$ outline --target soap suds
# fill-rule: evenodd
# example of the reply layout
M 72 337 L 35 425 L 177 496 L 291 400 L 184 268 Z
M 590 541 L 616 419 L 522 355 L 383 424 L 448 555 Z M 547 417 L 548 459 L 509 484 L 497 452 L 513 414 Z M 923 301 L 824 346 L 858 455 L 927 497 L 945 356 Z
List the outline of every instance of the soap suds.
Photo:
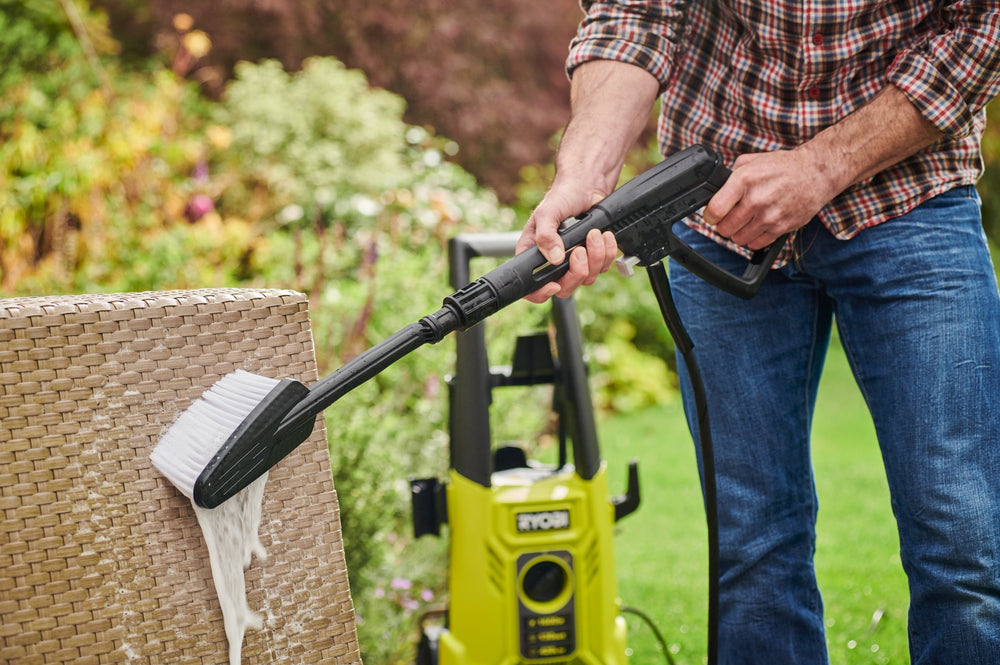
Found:
M 223 615 L 225 631 L 229 647 L 229 665 L 240 665 L 243 639 L 247 628 L 258 629 L 262 628 L 262 617 L 251 608 L 246 598 L 246 589 L 243 571 L 250 566 L 252 556 L 265 561 L 266 552 L 258 536 L 262 512 L 262 504 L 266 473 L 229 500 L 212 509 L 201 508 L 192 502 L 207 544 L 212 574 Z
M 212 458 L 225 443 L 227 438 L 267 396 L 280 381 L 238 369 L 223 377 L 203 394 L 168 427 L 151 453 L 150 460 L 185 496 L 191 498 L 198 478 Z M 266 473 L 237 494 L 214 509 L 204 509 L 192 502 L 209 551 L 210 567 L 222 611 L 228 644 L 230 665 L 240 665 L 243 638 L 247 628 L 259 629 L 264 621 L 247 603 L 243 570 L 249 566 L 253 555 L 264 560 L 265 551 L 257 536 L 261 522 Z

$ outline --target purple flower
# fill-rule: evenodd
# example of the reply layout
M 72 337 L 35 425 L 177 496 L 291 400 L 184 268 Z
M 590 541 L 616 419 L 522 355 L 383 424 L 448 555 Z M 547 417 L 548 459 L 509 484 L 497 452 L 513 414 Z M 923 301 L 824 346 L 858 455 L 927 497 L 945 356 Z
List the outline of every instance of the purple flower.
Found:
M 209 175 L 209 168 L 207 162 L 200 160 L 196 164 L 192 176 L 196 182 L 207 182 Z
M 411 580 L 405 578 L 401 578 L 397 577 L 392 579 L 390 583 L 390 588 L 397 590 L 408 590 L 412 588 L 412 584 Z
M 214 204 L 211 198 L 204 194 L 195 194 L 190 199 L 184 209 L 184 215 L 189 222 L 195 222 L 214 210 Z

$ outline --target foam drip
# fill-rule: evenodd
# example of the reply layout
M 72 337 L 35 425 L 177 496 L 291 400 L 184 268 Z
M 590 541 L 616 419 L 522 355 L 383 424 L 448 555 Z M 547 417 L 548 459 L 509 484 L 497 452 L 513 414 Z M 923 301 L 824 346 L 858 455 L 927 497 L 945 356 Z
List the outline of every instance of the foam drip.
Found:
M 259 539 L 258 532 L 261 521 L 264 486 L 267 478 L 265 474 L 235 496 L 214 509 L 201 508 L 192 502 L 207 544 L 212 574 L 223 615 L 225 631 L 229 647 L 229 665 L 240 665 L 243 639 L 247 629 L 261 629 L 262 617 L 252 610 L 246 598 L 246 589 L 243 571 L 249 566 L 254 555 L 260 560 L 266 560 L 266 551 Z
M 243 639 L 247 629 L 259 629 L 264 621 L 247 603 L 244 570 L 250 566 L 253 555 L 266 560 L 266 552 L 258 536 L 262 515 L 262 505 L 266 473 L 229 500 L 212 509 L 200 508 L 192 499 L 194 485 L 200 473 L 233 431 L 279 381 L 239 370 L 225 376 L 193 403 L 163 435 L 151 455 L 151 461 L 192 503 L 207 545 L 213 579 L 222 611 L 229 652 L 229 665 L 240 665 Z

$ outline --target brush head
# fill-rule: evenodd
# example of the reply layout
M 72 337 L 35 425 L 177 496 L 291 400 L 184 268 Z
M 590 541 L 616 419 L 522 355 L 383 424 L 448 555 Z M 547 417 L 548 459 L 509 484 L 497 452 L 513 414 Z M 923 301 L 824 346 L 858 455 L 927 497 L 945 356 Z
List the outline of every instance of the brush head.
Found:
M 290 392 L 300 395 L 308 389 L 300 383 L 291 379 L 277 380 L 242 370 L 238 370 L 221 378 L 178 417 L 160 439 L 150 456 L 150 462 L 185 496 L 206 508 L 213 508 L 224 500 L 217 497 L 212 500 L 199 500 L 203 494 L 209 494 L 204 487 L 199 487 L 199 479 L 208 467 L 217 467 L 235 434 L 247 431 L 247 421 L 260 417 L 262 412 L 273 419 L 276 408 L 281 410 L 278 422 L 291 407 L 287 403 Z M 228 498 L 263 474 L 258 473 L 224 497 Z
M 160 439 L 151 454 L 151 462 L 185 496 L 192 499 L 197 478 L 251 411 L 279 384 L 278 380 L 239 370 L 222 377 L 188 408 L 182 412 Z
M 193 501 L 202 508 L 214 508 L 235 495 L 265 473 L 296 447 L 308 438 L 315 423 L 315 416 L 304 419 L 300 425 L 292 424 L 279 431 L 285 417 L 309 392 L 309 388 L 294 379 L 284 379 L 276 384 L 266 395 L 255 404 L 204 467 L 193 485 Z

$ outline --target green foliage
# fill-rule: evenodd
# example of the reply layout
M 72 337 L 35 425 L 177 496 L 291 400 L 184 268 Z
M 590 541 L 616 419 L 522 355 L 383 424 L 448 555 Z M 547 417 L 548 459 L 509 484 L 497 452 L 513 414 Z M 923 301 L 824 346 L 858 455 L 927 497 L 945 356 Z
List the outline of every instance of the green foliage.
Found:
M 30 74 L 51 73 L 55 80 L 65 78 L 67 74 L 84 75 L 84 79 L 93 77 L 91 73 L 79 68 L 69 72 L 61 69 L 65 63 L 82 53 L 81 46 L 71 30 L 63 8 L 57 0 L 36 0 L 32 2 L 24 2 L 20 0 L 0 0 L 0 60 L 4 65 L 0 72 L 0 96 L 19 84 Z M 106 24 L 99 16 L 87 13 L 83 17 L 83 27 L 87 31 L 88 39 L 104 52 L 113 52 L 116 46 L 108 34 Z M 0 123 L 8 118 L 0 115 Z M 49 73 L 52 68 L 59 71 Z
M 978 186 L 978 190 L 983 201 L 983 219 L 984 227 L 989 238 L 995 247 L 1000 246 L 1000 102 L 993 102 L 987 108 L 988 122 L 983 141 L 983 151 L 986 170 L 984 175 Z
M 495 189 L 503 201 L 511 201 L 520 165 L 549 160 L 551 153 L 545 142 L 568 118 L 568 81 L 564 69 L 566 48 L 582 15 L 577 0 L 551 0 L 542 6 L 533 0 L 421 2 L 406 0 L 310 0 L 306 2 L 263 2 L 259 0 L 227 0 L 223 2 L 192 2 L 188 0 L 94 0 L 109 12 L 127 51 L 138 52 L 163 48 L 163 33 L 169 33 L 172 18 L 181 11 L 191 15 L 198 26 L 212 36 L 213 50 L 200 64 L 197 78 L 218 94 L 238 62 L 277 58 L 288 70 L 296 70 L 312 55 L 329 55 L 365 73 L 373 84 L 407 99 L 406 122 L 434 127 L 436 132 L 460 142 L 462 151 L 451 151 L 448 156 Z
M 228 86 L 225 96 L 226 124 L 232 131 L 231 157 L 242 161 L 242 172 L 266 186 L 273 206 L 297 205 L 304 212 L 291 212 L 286 221 L 309 223 L 314 214 L 327 220 L 357 217 L 360 194 L 376 195 L 399 185 L 406 175 L 403 153 L 407 146 L 402 118 L 404 100 L 384 91 L 369 88 L 363 73 L 348 70 L 334 59 L 314 58 L 306 61 L 301 71 L 289 75 L 277 61 L 271 60 L 259 64 L 241 63 L 236 67 L 236 80 Z
M 211 247 L 218 241 L 231 241 L 233 232 L 217 223 L 194 229 L 182 216 L 185 201 L 194 187 L 188 177 L 201 151 L 198 139 L 180 130 L 182 98 L 190 92 L 170 75 L 161 73 L 149 79 L 128 76 L 117 79 L 115 95 L 111 100 L 97 87 L 55 86 L 48 95 L 41 87 L 25 85 L 4 98 L 13 108 L 12 119 L 1 128 L 0 170 L 11 184 L 0 192 L 0 239 L 5 247 L 0 258 L 2 289 L 24 293 L 49 291 L 140 290 L 177 278 L 176 286 L 186 286 L 224 266 L 217 252 L 191 260 L 187 243 Z
M 39 72 L 54 59 L 75 52 L 78 46 L 72 36 L 65 32 L 65 21 L 57 2 L 31 4 L 9 0 L 3 0 L 0 5 L 0 57 L 4 63 L 11 63 L 0 74 L 0 88 L 5 90 L 29 72 Z
M 676 383 L 665 360 L 658 356 L 636 351 L 635 340 L 636 326 L 626 318 L 616 318 L 595 349 L 595 360 L 604 370 L 595 377 L 592 387 L 595 392 L 595 406 L 607 413 L 626 413 L 641 408 L 668 402 L 673 394 L 672 388 Z
M 200 103 L 193 89 L 163 70 L 147 73 L 121 71 L 113 59 L 89 59 L 79 40 L 85 40 L 92 55 L 114 52 L 100 16 L 82 12 L 82 34 L 77 37 L 57 2 L 37 2 L 6 6 L 2 18 L 12 31 L 0 31 L 2 47 L 11 57 L 0 102 L 0 215 L 0 292 L 19 293 L 146 290 L 165 283 L 188 287 L 211 277 L 228 284 L 235 257 L 227 252 L 247 230 L 223 225 L 215 217 L 194 228 L 183 216 L 184 204 L 197 188 L 189 176 L 205 151 L 197 129 L 203 122 L 196 116 Z M 190 246 L 206 248 L 205 255 L 189 256 Z

